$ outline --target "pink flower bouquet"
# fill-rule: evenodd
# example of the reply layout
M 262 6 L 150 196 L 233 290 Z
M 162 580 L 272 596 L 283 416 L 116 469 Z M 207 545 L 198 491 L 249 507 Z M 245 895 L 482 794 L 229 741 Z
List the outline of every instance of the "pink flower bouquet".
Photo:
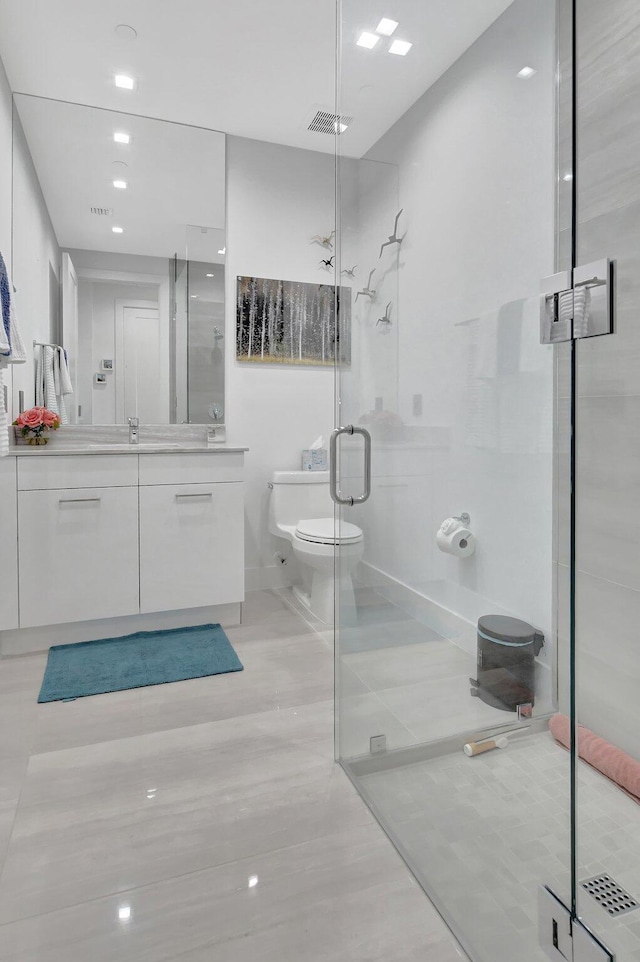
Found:
M 20 428 L 22 436 L 26 439 L 27 443 L 33 445 L 47 444 L 48 440 L 46 434 L 50 429 L 57 430 L 61 424 L 59 415 L 44 407 L 36 406 L 20 414 L 13 424 Z

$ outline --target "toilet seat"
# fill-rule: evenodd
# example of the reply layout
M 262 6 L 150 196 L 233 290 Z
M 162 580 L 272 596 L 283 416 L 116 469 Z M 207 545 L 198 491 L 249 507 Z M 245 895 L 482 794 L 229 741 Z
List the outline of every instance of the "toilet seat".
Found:
M 341 522 L 337 527 L 333 518 L 323 518 L 319 519 L 305 519 L 299 521 L 295 531 L 296 536 L 302 540 L 314 543 L 331 545 L 356 543 L 363 540 L 363 532 L 359 527 L 348 522 Z M 340 535 L 336 538 L 336 526 Z

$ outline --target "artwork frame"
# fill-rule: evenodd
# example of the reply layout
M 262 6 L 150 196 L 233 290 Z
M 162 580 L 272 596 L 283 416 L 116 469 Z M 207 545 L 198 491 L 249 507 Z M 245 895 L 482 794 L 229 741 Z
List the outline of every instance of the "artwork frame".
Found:
M 351 363 L 351 316 L 352 288 L 343 286 L 337 288 L 332 284 L 321 284 L 239 275 L 237 279 L 236 296 L 236 358 L 240 363 L 330 367 L 338 361 L 343 366 Z

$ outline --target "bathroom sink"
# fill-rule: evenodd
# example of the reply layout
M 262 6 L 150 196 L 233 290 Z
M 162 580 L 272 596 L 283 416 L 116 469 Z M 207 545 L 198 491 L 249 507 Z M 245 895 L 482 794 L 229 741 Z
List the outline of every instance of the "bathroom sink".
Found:
M 112 443 L 108 442 L 96 443 L 90 443 L 86 446 L 92 450 L 100 449 L 106 453 L 110 451 L 127 452 L 135 453 L 141 450 L 146 451 L 167 449 L 178 450 L 185 447 L 190 447 L 194 445 L 186 445 L 176 442 L 151 441 L 149 442 L 140 442 L 137 444 L 131 444 L 127 442 L 118 442 Z

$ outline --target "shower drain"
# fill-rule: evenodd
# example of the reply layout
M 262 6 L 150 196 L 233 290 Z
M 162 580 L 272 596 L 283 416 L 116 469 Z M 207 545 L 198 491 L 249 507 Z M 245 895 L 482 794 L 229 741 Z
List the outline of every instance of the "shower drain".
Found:
M 614 917 L 638 908 L 639 903 L 631 896 L 616 882 L 610 876 L 603 874 L 581 881 L 580 885 L 587 893 L 593 897 L 610 916 Z

